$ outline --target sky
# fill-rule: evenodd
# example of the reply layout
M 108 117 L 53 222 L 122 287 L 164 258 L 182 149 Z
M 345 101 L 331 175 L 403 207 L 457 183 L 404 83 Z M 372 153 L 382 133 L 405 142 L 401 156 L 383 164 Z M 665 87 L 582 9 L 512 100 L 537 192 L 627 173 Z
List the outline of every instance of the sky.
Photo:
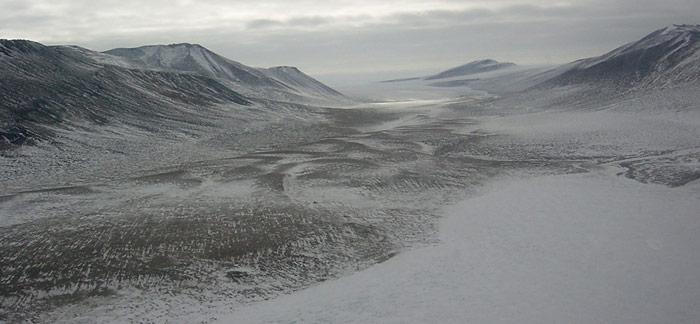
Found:
M 0 0 L 0 38 L 18 38 L 34 40 L 48 45 L 63 44 L 77 45 L 100 51 L 118 47 L 133 47 L 152 44 L 197 43 L 231 59 L 254 66 L 294 65 L 315 76 L 330 78 L 340 76 L 382 74 L 401 76 L 426 71 L 435 72 L 474 60 L 488 58 L 528 65 L 556 64 L 601 54 L 673 23 L 700 24 L 700 0 L 459 0 L 298 0 L 228 0 Z

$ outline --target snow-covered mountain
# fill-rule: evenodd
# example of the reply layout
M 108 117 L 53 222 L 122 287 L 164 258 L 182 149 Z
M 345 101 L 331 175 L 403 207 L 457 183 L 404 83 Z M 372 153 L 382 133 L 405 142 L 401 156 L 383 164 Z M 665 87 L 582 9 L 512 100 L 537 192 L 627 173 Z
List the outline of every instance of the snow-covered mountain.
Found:
M 131 69 L 116 65 L 104 64 L 93 58 L 101 55 L 82 48 L 63 46 L 48 46 L 25 40 L 0 40 L 0 93 L 3 99 L 0 103 L 0 147 L 15 144 L 31 143 L 35 139 L 48 139 L 51 134 L 50 128 L 57 125 L 74 125 L 86 122 L 97 124 L 116 122 L 149 129 L 158 128 L 167 123 L 173 127 L 178 122 L 198 124 L 211 117 L 205 115 L 205 107 L 226 103 L 230 104 L 249 105 L 250 101 L 227 85 L 215 79 L 189 73 L 176 73 L 161 71 Z
M 130 63 L 133 67 L 171 71 L 190 72 L 211 77 L 220 78 L 248 86 L 261 86 L 285 88 L 285 85 L 272 80 L 256 69 L 244 65 L 235 61 L 230 60 L 208 50 L 200 45 L 183 43 L 179 44 L 146 46 L 135 48 L 123 48 L 113 49 L 103 53 L 123 58 L 125 62 Z
M 146 46 L 135 48 L 119 48 L 104 52 L 105 56 L 99 57 L 102 62 L 108 64 L 115 64 L 134 68 L 193 73 L 230 82 L 235 90 L 251 97 L 296 102 L 304 102 L 311 101 L 317 104 L 319 99 L 324 100 L 348 100 L 343 95 L 294 68 L 281 68 L 261 69 L 250 67 L 217 54 L 197 44 L 183 43 L 179 44 Z
M 601 56 L 576 61 L 547 72 L 549 79 L 544 83 L 549 85 L 596 84 L 603 84 L 626 88 L 655 88 L 700 81 L 700 25 L 674 25 L 656 31 L 638 41 L 623 46 Z
M 634 97 L 638 91 L 661 90 L 668 88 L 684 88 L 694 91 L 700 83 L 700 25 L 673 25 L 653 32 L 637 41 L 629 43 L 600 56 L 578 60 L 570 63 L 553 67 L 532 67 L 520 69 L 507 70 L 497 75 L 471 80 L 461 80 L 451 81 L 455 87 L 465 86 L 498 94 L 513 93 L 534 93 L 529 90 L 544 90 L 561 87 L 566 87 L 574 91 L 560 100 L 585 102 L 610 97 L 618 97 L 627 93 Z M 596 96 L 591 96 L 591 91 L 595 92 Z
M 225 58 L 198 45 L 180 44 L 161 46 L 149 46 L 132 49 L 116 49 L 102 53 L 75 46 L 48 46 L 25 40 L 0 40 L 0 93 L 3 99 L 0 103 L 0 148 L 31 143 L 37 139 L 49 139 L 53 133 L 49 130 L 52 126 L 78 124 L 86 121 L 99 124 L 117 122 L 150 129 L 174 128 L 178 122 L 200 124 L 215 117 L 204 108 L 221 104 L 251 105 L 257 102 L 269 106 L 274 102 L 298 104 L 320 104 L 347 103 L 350 99 L 294 68 L 256 69 Z
M 432 76 L 426 77 L 425 80 L 434 80 L 450 78 L 464 76 L 486 72 L 488 72 L 502 69 L 515 66 L 515 63 L 500 62 L 490 59 L 479 60 L 444 71 Z

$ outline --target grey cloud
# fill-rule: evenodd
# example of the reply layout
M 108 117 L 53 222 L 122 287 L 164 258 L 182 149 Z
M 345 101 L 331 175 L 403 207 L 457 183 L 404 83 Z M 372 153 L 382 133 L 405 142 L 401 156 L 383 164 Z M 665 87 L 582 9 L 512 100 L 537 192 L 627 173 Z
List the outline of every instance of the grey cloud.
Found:
M 279 27 L 293 28 L 298 27 L 317 27 L 332 22 L 332 18 L 328 17 L 314 16 L 304 16 L 300 17 L 294 17 L 289 19 L 283 20 L 261 19 L 254 20 L 247 23 L 246 26 L 249 29 L 263 29 Z
M 29 2 L 20 0 L 13 0 L 11 1 L 6 1 L 2 2 L 2 6 L 4 11 L 9 12 L 25 11 L 31 8 L 31 4 Z
M 290 19 L 286 23 L 287 25 L 296 26 L 319 26 L 331 22 L 332 20 L 331 18 L 318 16 L 313 16 L 311 17 L 298 17 Z
M 248 29 L 260 29 L 284 25 L 284 22 L 280 21 L 273 20 L 267 19 L 257 19 L 247 23 L 247 25 L 246 25 Z

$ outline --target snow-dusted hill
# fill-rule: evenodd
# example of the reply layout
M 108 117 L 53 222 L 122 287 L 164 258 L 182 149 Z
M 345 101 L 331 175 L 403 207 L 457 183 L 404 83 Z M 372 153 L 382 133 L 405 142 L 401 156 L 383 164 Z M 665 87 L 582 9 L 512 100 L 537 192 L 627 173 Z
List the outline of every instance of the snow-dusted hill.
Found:
M 231 83 L 234 89 L 248 96 L 266 99 L 307 103 L 319 103 L 319 99 L 332 101 L 336 100 L 348 101 L 343 95 L 305 74 L 293 67 L 262 69 L 250 67 L 217 54 L 199 45 L 183 43 L 179 44 L 146 46 L 135 48 L 120 48 L 103 52 L 109 57 L 100 57 L 101 61 L 108 64 L 127 65 L 139 69 L 148 69 L 191 73 L 227 81 Z M 116 60 L 107 58 L 117 58 Z
M 119 123 L 147 129 L 160 129 L 164 126 L 176 127 L 177 123 L 201 124 L 211 117 L 204 108 L 218 104 L 249 105 L 250 101 L 226 85 L 214 79 L 192 74 L 132 69 L 100 63 L 87 54 L 89 50 L 62 46 L 45 46 L 35 42 L 20 40 L 1 40 L 0 45 L 0 93 L 3 99 L 0 103 L 0 148 L 29 143 L 37 139 L 50 139 L 51 128 L 57 125 L 69 126 L 87 122 L 97 125 L 109 123 Z
M 695 88 L 700 81 L 700 25 L 673 25 L 656 31 L 637 41 L 624 45 L 601 56 L 578 60 L 570 63 L 552 67 L 517 67 L 509 63 L 501 63 L 490 60 L 477 61 L 416 81 L 410 81 L 423 83 L 427 80 L 448 79 L 443 81 L 427 84 L 432 86 L 457 88 L 464 87 L 492 92 L 497 94 L 516 93 L 533 93 L 533 90 L 542 90 L 565 87 L 575 93 L 586 92 L 583 96 L 590 98 L 587 90 L 593 90 L 601 97 L 617 96 L 629 92 L 656 90 L 667 88 Z M 578 101 L 577 97 L 564 100 Z
M 51 138 L 51 127 L 90 122 L 94 124 L 121 123 L 148 129 L 178 128 L 177 123 L 202 124 L 218 116 L 205 108 L 221 104 L 274 106 L 273 102 L 297 104 L 328 105 L 349 103 L 350 99 L 294 68 L 256 69 L 222 57 L 198 45 L 184 44 L 161 46 L 149 46 L 132 49 L 117 49 L 102 53 L 74 46 L 45 46 L 39 43 L 22 40 L 0 40 L 0 93 L 4 99 L 0 102 L 0 149 L 31 143 L 38 139 L 47 140 Z
M 453 68 L 425 78 L 427 80 L 436 80 L 470 75 L 504 69 L 515 66 L 515 63 L 500 62 L 490 59 L 474 61 L 464 65 Z
M 103 53 L 119 57 L 130 63 L 135 67 L 149 69 L 155 69 L 184 72 L 190 72 L 211 77 L 226 79 L 236 83 L 251 86 L 260 86 L 284 88 L 286 86 L 267 77 L 258 70 L 225 58 L 208 50 L 200 45 L 183 43 L 179 44 L 146 46 L 135 48 L 123 48 L 113 49 Z
M 627 88 L 656 88 L 700 81 L 700 25 L 675 25 L 656 31 L 638 41 L 623 46 L 601 56 L 580 60 L 560 67 L 546 73 L 550 78 L 543 83 L 550 85 L 597 84 Z

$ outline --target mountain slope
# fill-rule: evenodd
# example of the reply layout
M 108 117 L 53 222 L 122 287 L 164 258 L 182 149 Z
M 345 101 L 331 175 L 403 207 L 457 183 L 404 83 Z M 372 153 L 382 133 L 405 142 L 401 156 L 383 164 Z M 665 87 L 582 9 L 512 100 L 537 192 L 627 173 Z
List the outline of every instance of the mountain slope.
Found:
M 157 45 L 134 48 L 120 48 L 107 51 L 103 54 L 122 59 L 121 61 L 103 59 L 104 63 L 121 65 L 126 64 L 134 68 L 184 72 L 225 80 L 231 83 L 235 90 L 252 97 L 285 101 L 302 102 L 317 99 L 334 99 L 347 100 L 343 95 L 296 69 L 291 67 L 264 69 L 259 69 L 247 66 L 219 55 L 199 45 L 183 43 L 184 44 Z
M 343 94 L 333 89 L 304 73 L 295 67 L 284 66 L 261 69 L 261 71 L 267 76 L 296 90 L 301 93 L 306 93 L 312 96 L 333 97 L 343 97 Z
M 515 66 L 515 63 L 504 63 L 489 59 L 484 60 L 474 61 L 467 64 L 460 66 L 444 71 L 432 76 L 427 77 L 425 80 L 435 80 L 470 75 L 480 73 L 493 71 Z
M 88 122 L 94 124 L 120 123 L 150 130 L 178 129 L 183 124 L 204 124 L 219 117 L 215 107 L 221 104 L 275 106 L 289 104 L 345 104 L 351 100 L 295 68 L 285 67 L 266 69 L 256 69 L 222 57 L 198 45 L 178 44 L 163 46 L 148 46 L 132 49 L 117 49 L 101 53 L 75 46 L 48 46 L 25 40 L 0 40 L 0 94 L 4 98 L 0 103 L 0 149 L 51 139 L 54 127 L 69 128 Z
M 179 44 L 146 46 L 135 48 L 123 48 L 113 49 L 103 53 L 121 57 L 136 67 L 154 69 L 186 72 L 190 72 L 206 76 L 225 79 L 250 86 L 267 86 L 284 88 L 285 86 L 267 77 L 259 71 L 223 57 L 206 49 L 200 45 L 183 43 Z
M 625 45 L 602 56 L 580 60 L 563 66 L 547 73 L 553 75 L 544 83 L 548 85 L 597 84 L 605 83 L 613 86 L 627 88 L 635 87 L 646 88 L 671 86 L 677 84 L 700 81 L 700 25 L 674 25 L 654 32 L 638 41 Z
M 59 125 L 67 126 L 87 121 L 96 124 L 104 124 L 110 122 L 120 122 L 146 128 L 157 128 L 167 120 L 189 123 L 201 123 L 208 118 L 203 112 L 204 107 L 225 103 L 246 105 L 250 102 L 237 92 L 214 79 L 193 74 L 171 73 L 159 71 L 128 69 L 114 65 L 103 65 L 84 53 L 88 50 L 59 46 L 45 46 L 35 42 L 20 40 L 0 40 L 0 93 L 4 97 L 0 104 L 0 148 L 10 145 L 21 145 L 36 139 L 48 139 L 51 134 L 50 128 Z

